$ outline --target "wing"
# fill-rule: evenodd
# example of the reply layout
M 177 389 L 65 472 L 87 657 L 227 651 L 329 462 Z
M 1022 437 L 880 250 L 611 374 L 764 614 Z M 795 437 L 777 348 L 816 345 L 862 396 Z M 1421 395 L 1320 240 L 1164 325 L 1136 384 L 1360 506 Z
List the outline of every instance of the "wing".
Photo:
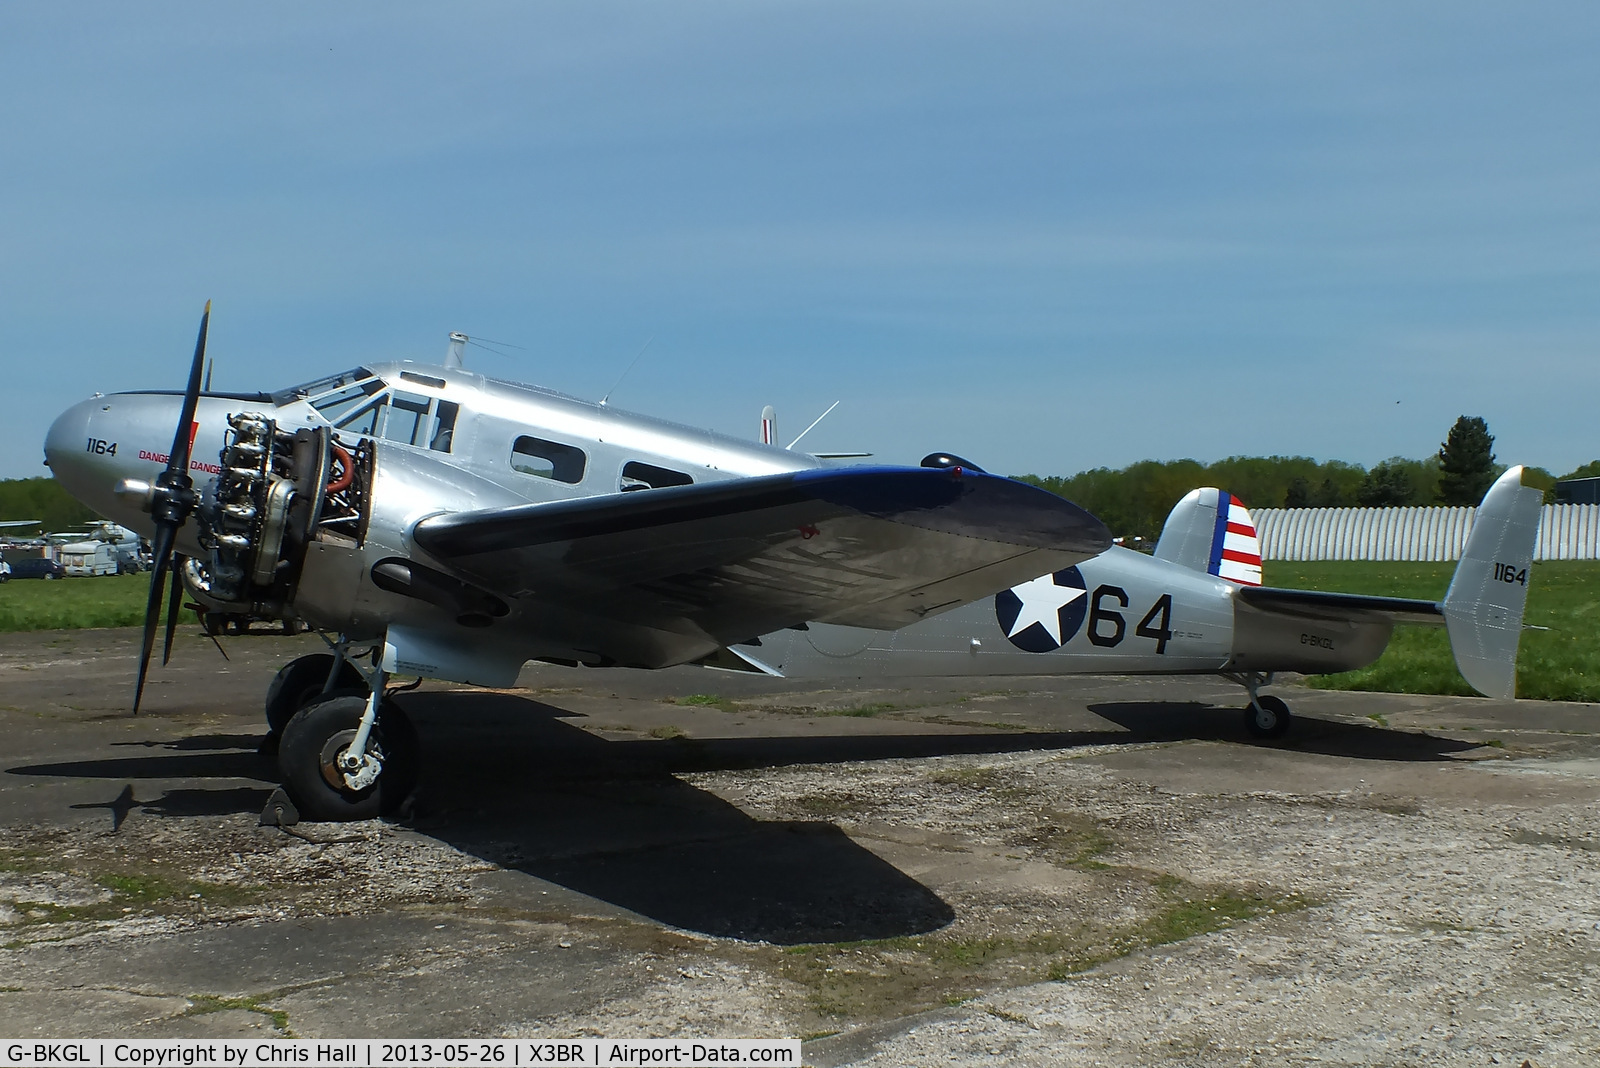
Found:
M 891 630 L 1098 554 L 1110 545 L 1109 533 L 1095 517 L 1053 494 L 1004 478 L 955 470 L 864 468 L 814 470 L 439 516 L 423 520 L 412 531 L 415 544 L 458 575 L 515 601 L 524 627 L 564 635 L 606 661 L 653 667 L 695 659 L 725 645 L 812 620 Z
M 1237 597 L 1253 607 L 1266 611 L 1305 618 L 1353 622 L 1372 622 L 1384 620 L 1394 623 L 1431 625 L 1445 625 L 1442 606 L 1437 602 L 1378 596 L 1246 586 L 1237 590 Z

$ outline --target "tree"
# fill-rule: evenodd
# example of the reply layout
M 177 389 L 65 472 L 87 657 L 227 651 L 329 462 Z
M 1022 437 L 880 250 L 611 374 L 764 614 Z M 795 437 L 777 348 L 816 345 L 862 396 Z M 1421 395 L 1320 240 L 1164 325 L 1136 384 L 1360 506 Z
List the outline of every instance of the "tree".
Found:
M 43 531 L 56 531 L 84 524 L 98 517 L 97 513 L 72 497 L 60 483 L 48 476 L 13 480 L 0 480 L 0 520 L 15 520 L 32 519 L 41 520 Z
M 1489 434 L 1484 418 L 1463 416 L 1456 420 L 1439 452 L 1440 482 L 1438 496 L 1440 502 L 1447 505 L 1477 505 L 1494 479 L 1493 436 Z
M 1540 490 L 1544 496 L 1544 503 L 1549 504 L 1556 503 L 1554 489 L 1556 479 L 1554 475 L 1545 468 L 1525 464 L 1522 480 L 1524 486 Z
M 1344 496 L 1340 487 L 1332 477 L 1324 478 L 1320 486 L 1312 492 L 1310 502 L 1311 507 L 1322 508 L 1330 508 L 1339 507 L 1344 504 Z
M 1366 507 L 1396 507 L 1412 504 L 1415 497 L 1416 489 L 1406 469 L 1399 464 L 1386 461 L 1375 465 L 1367 474 L 1357 492 L 1357 502 Z

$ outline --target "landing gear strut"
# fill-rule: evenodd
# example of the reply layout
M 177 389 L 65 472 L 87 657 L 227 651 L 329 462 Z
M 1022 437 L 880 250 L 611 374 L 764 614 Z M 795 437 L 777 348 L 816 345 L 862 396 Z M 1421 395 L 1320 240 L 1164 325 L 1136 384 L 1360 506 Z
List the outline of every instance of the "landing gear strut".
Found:
M 1242 673 L 1223 673 L 1223 677 L 1242 686 L 1247 690 L 1250 700 L 1242 711 L 1246 728 L 1255 737 L 1267 740 L 1281 738 L 1287 733 L 1291 725 L 1291 714 L 1286 702 L 1275 696 L 1258 694 L 1259 687 L 1271 684 L 1273 673 L 1246 672 Z

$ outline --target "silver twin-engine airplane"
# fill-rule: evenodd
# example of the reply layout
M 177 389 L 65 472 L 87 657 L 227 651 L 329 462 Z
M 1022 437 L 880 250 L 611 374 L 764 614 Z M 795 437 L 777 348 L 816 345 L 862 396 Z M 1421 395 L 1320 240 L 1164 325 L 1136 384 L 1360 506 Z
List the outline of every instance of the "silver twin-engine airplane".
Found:
M 692 663 L 789 677 L 1105 673 L 1217 673 L 1246 687 L 1245 723 L 1259 737 L 1281 736 L 1290 723 L 1283 701 L 1257 692 L 1275 673 L 1353 670 L 1378 658 L 1397 623 L 1446 625 L 1461 672 L 1481 693 L 1510 697 L 1541 495 L 1512 467 L 1489 489 L 1443 602 L 1274 589 L 1260 585 L 1260 551 L 1247 510 L 1227 492 L 1200 488 L 1175 506 L 1153 557 L 1117 547 L 1100 521 L 1067 500 L 936 452 L 915 468 L 855 465 L 776 446 L 766 418 L 761 441 L 748 442 L 465 371 L 458 336 L 444 366 L 375 364 L 270 394 L 202 392 L 208 303 L 185 390 L 100 394 L 65 411 L 50 428 L 44 452 L 55 477 L 88 506 L 152 539 L 154 566 L 133 708 L 140 703 L 169 570 L 174 571 L 162 662 L 166 661 L 184 592 L 207 609 L 304 622 L 322 633 L 332 649 L 286 664 L 267 691 L 266 714 L 286 793 L 306 819 L 354 819 L 389 812 L 413 790 L 420 751 L 407 717 L 385 691 L 392 674 L 510 687 L 527 661 L 654 668 Z

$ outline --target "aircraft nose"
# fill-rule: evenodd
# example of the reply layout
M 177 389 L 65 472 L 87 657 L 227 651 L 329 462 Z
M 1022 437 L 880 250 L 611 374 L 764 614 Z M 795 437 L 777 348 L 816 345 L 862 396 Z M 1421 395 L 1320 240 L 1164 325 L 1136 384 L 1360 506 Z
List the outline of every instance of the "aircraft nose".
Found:
M 75 405 L 64 412 L 52 423 L 45 440 L 45 464 L 50 467 L 55 477 L 75 496 L 81 499 L 88 483 L 85 461 L 93 457 L 90 428 L 96 400 L 88 400 Z

